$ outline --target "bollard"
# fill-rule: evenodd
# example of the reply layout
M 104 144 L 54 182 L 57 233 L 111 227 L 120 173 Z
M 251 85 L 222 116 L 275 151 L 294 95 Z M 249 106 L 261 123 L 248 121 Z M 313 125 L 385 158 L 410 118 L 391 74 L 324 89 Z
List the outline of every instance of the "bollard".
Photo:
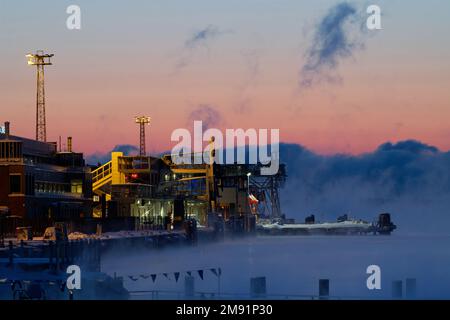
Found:
M 256 277 L 250 279 L 250 294 L 251 298 L 264 298 L 266 295 L 266 277 Z
M 195 293 L 195 278 L 192 276 L 186 276 L 184 286 L 185 284 L 185 297 L 189 297 L 193 298 Z
M 416 287 L 417 287 L 415 278 L 407 278 L 406 281 L 406 298 L 409 299 L 415 299 L 416 297 Z
M 102 226 L 101 224 L 97 224 L 96 229 L 96 234 L 97 236 L 101 236 L 102 234 Z
M 392 298 L 395 299 L 402 299 L 403 294 L 402 291 L 402 282 L 401 280 L 397 280 L 392 282 Z
M 319 299 L 324 300 L 329 299 L 329 279 L 319 279 Z

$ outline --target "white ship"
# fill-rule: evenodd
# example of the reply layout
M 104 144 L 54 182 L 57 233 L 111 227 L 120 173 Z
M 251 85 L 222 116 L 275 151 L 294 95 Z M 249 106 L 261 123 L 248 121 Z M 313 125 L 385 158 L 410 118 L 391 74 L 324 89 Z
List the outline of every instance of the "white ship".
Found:
M 376 234 L 389 234 L 397 228 L 391 221 L 389 213 L 381 213 L 376 223 L 370 223 L 362 220 L 348 219 L 347 215 L 338 218 L 338 222 L 331 222 L 315 223 L 314 215 L 310 216 L 305 219 L 305 223 L 301 224 L 293 223 L 286 223 L 282 220 L 278 220 L 269 222 L 265 221 L 261 221 L 257 226 L 257 230 L 259 234 L 286 235 L 297 235 L 320 234 L 367 234 L 371 233 Z

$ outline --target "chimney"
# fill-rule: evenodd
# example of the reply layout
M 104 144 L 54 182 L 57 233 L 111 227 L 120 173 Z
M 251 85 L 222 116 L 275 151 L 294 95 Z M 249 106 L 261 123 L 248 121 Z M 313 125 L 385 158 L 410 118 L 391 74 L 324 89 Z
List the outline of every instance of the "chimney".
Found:
M 72 137 L 68 137 L 67 140 L 67 150 L 68 152 L 72 152 Z
M 5 128 L 5 133 L 6 139 L 9 139 L 10 133 L 10 122 L 6 121 L 4 124 Z

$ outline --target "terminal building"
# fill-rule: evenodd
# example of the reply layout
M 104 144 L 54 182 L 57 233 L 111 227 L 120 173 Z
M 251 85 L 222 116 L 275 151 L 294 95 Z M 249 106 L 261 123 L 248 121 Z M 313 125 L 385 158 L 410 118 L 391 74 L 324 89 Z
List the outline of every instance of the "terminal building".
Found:
M 223 228 L 238 232 L 248 232 L 254 230 L 257 218 L 281 218 L 281 212 L 279 204 L 278 190 L 285 181 L 285 167 L 281 165 L 277 174 L 270 176 L 261 176 L 259 165 L 237 164 L 220 165 L 215 163 L 207 164 L 173 164 L 170 154 L 159 158 L 148 156 L 127 156 L 119 152 L 112 152 L 111 161 L 92 171 L 94 199 L 94 216 L 102 219 L 131 218 L 136 229 L 148 226 L 170 227 L 174 228 L 181 227 L 184 221 L 188 219 L 195 220 L 199 226 L 216 227 L 221 224 Z
M 86 164 L 82 153 L 73 152 L 71 137 L 67 142 L 67 150 L 60 151 L 56 143 L 42 142 L 12 135 L 9 123 L 5 123 L 4 133 L 0 133 L 0 222 L 2 230 L 12 234 L 16 227 L 31 227 L 34 234 L 41 237 L 46 227 L 53 226 L 55 222 L 65 222 L 71 231 L 92 232 L 101 224 L 103 231 L 134 230 L 151 228 L 182 229 L 186 220 L 196 221 L 196 225 L 242 232 L 253 231 L 258 217 L 281 217 L 278 190 L 285 178 L 284 165 L 280 166 L 278 174 L 271 176 L 259 176 L 260 166 L 243 164 L 219 165 L 215 163 L 190 165 L 174 164 L 170 155 L 156 157 L 144 155 L 128 156 L 120 152 L 112 152 L 110 161 L 98 167 L 91 167 Z
M 68 137 L 67 151 L 58 151 L 57 144 L 38 141 L 11 135 L 9 123 L 5 123 L 4 132 L 0 134 L 0 212 L 3 231 L 10 232 L 17 226 L 29 226 L 36 235 L 41 235 L 47 226 L 51 226 L 54 222 L 67 221 L 75 221 L 92 215 L 92 184 L 90 170 L 85 164 L 82 153 L 72 152 L 72 140 Z

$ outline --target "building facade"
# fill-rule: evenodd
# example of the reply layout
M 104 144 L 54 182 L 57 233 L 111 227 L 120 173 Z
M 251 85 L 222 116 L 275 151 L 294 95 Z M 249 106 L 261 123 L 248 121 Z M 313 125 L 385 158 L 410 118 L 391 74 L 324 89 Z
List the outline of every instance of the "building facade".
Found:
M 9 123 L 5 123 L 5 132 L 0 134 L 0 213 L 2 217 L 3 228 L 8 232 L 13 232 L 15 226 L 32 227 L 33 233 L 40 234 L 49 226 L 56 222 L 72 221 L 92 216 L 92 182 L 89 168 L 85 164 L 83 153 L 76 153 L 69 150 L 62 152 L 58 152 L 56 143 L 41 142 L 21 137 L 10 135 Z

